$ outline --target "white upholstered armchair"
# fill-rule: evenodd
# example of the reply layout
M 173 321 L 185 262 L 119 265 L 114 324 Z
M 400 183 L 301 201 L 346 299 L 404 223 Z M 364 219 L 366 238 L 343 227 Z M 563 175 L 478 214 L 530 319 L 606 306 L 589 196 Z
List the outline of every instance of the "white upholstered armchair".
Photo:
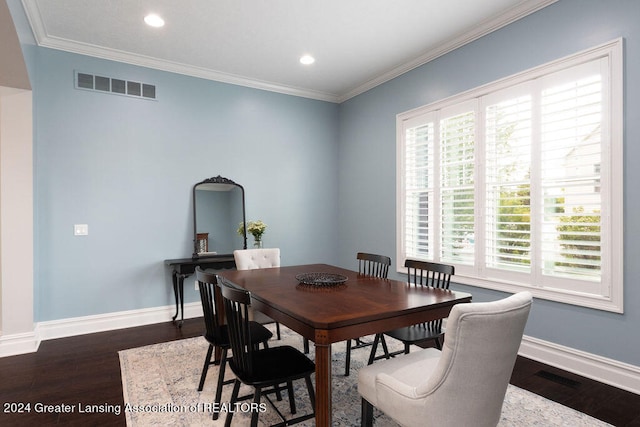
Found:
M 404 426 L 436 426 L 441 427 L 456 426 L 496 426 L 500 419 L 503 401 L 517 355 L 533 298 L 529 292 L 521 292 L 499 301 L 455 305 L 450 314 L 442 351 L 430 348 L 372 364 L 359 371 L 358 390 L 362 397 L 362 426 L 372 426 L 373 405 Z

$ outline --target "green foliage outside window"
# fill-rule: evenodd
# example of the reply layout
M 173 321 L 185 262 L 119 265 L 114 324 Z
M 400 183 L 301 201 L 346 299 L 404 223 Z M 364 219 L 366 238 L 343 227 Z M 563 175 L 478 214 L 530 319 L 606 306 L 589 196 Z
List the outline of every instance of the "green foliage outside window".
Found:
M 562 243 L 563 255 L 567 261 L 563 262 L 556 262 L 556 266 L 583 269 L 600 270 L 601 257 L 600 236 L 600 217 L 599 212 L 591 215 L 584 213 L 584 208 L 579 207 L 574 209 L 574 215 L 569 215 L 560 217 L 560 224 L 556 227 L 559 234 L 559 239 Z

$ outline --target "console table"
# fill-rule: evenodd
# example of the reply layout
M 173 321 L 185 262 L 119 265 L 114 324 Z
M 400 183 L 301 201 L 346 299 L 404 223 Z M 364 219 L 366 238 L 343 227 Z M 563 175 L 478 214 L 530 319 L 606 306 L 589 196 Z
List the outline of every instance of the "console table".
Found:
M 184 279 L 193 274 L 198 266 L 204 269 L 214 269 L 218 270 L 227 269 L 234 269 L 236 266 L 233 254 L 224 254 L 220 255 L 212 255 L 203 257 L 193 258 L 173 259 L 165 260 L 164 263 L 172 269 L 172 275 L 173 287 L 176 304 L 176 312 L 172 320 L 178 327 L 182 327 L 184 315 Z M 180 315 L 180 319 L 178 321 L 178 315 Z

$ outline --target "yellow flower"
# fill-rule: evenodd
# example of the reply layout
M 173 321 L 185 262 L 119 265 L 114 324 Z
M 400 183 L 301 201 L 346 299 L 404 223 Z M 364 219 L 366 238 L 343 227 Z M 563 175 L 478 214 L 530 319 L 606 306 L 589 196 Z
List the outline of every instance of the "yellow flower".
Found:
M 256 221 L 249 221 L 247 224 L 247 232 L 253 235 L 255 239 L 259 240 L 266 230 L 267 226 L 261 219 Z M 244 223 L 240 223 L 237 231 L 239 235 L 244 235 Z

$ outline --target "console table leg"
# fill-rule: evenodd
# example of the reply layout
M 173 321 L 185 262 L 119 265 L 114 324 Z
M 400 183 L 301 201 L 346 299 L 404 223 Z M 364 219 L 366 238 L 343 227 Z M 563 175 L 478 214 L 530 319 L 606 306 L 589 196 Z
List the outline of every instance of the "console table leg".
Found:
M 176 303 L 176 312 L 172 319 L 173 323 L 177 325 L 177 327 L 181 328 L 183 324 L 184 312 L 184 281 L 185 275 L 179 274 L 174 270 L 172 277 L 174 294 Z M 180 313 L 180 320 L 177 322 L 177 318 Z
M 172 321 L 175 323 L 177 317 L 179 313 L 179 302 L 178 283 L 178 279 L 177 277 L 178 273 L 174 270 L 172 274 L 173 289 L 174 293 L 176 309 L 175 315 L 172 317 Z
M 180 275 L 179 280 L 179 287 L 178 292 L 179 290 L 180 304 L 180 320 L 178 323 L 178 327 L 181 328 L 183 324 L 184 312 L 184 280 L 185 276 L 184 275 Z

